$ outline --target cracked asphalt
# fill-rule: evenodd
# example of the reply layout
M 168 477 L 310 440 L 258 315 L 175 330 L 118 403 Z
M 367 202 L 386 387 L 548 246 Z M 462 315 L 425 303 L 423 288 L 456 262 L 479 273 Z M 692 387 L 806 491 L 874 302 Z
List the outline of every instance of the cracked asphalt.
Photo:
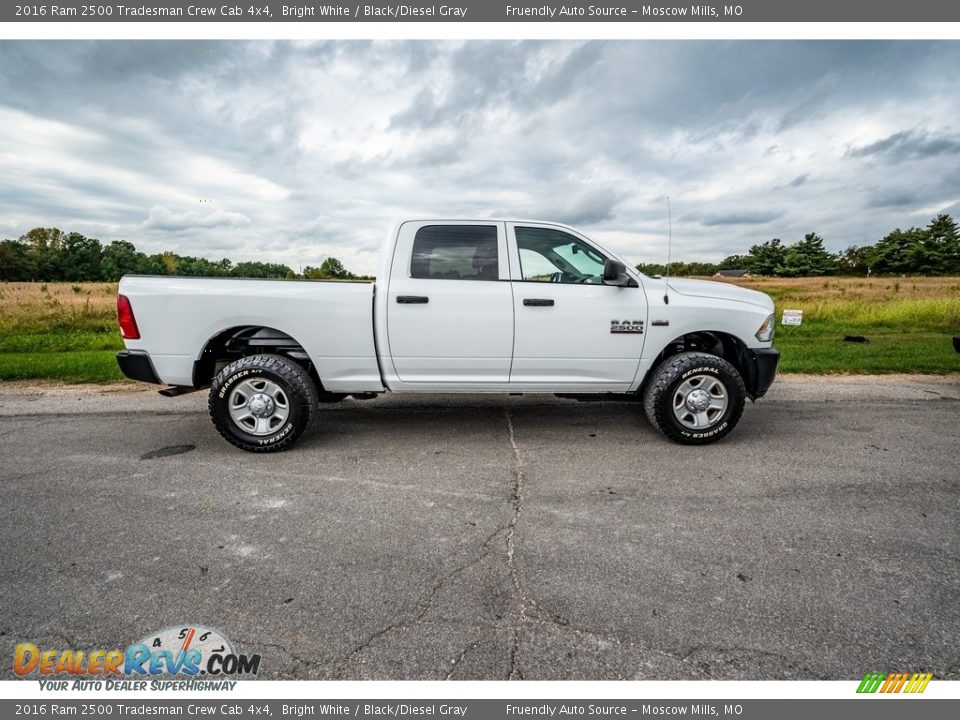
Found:
M 856 679 L 868 671 L 931 671 L 938 679 L 960 676 L 960 378 L 892 378 L 784 378 L 763 401 L 748 407 L 736 432 L 719 444 L 695 449 L 674 445 L 653 432 L 634 403 L 611 400 L 585 402 L 548 396 L 396 396 L 324 406 L 320 420 L 292 451 L 272 456 L 245 455 L 220 439 L 207 418 L 203 392 L 171 399 L 127 388 L 36 388 L 21 384 L 0 387 L 0 677 L 11 677 L 13 645 L 28 641 L 51 648 L 122 648 L 156 629 L 190 622 L 219 628 L 245 653 L 262 653 L 261 677 L 333 679 Z

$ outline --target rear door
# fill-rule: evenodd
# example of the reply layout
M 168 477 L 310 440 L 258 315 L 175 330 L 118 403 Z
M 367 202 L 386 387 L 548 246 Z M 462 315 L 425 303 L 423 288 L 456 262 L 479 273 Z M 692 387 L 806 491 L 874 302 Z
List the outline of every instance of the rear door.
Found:
M 626 390 L 633 382 L 639 366 L 647 317 L 645 294 L 635 282 L 632 287 L 609 286 L 602 283 L 603 264 L 608 257 L 585 238 L 560 228 L 532 223 L 507 223 L 514 284 L 515 340 L 510 384 L 518 389 L 537 386 L 577 388 L 599 390 Z
M 503 385 L 508 384 L 512 351 L 514 314 L 504 224 L 496 222 L 418 221 L 405 223 L 399 228 L 390 274 L 387 303 L 387 332 L 390 354 L 397 377 L 404 383 L 443 385 Z

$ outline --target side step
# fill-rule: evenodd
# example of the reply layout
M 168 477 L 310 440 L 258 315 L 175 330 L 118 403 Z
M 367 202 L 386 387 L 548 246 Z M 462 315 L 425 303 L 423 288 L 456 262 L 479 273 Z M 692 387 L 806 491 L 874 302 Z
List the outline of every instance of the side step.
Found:
M 175 397 L 195 392 L 200 389 L 189 386 L 171 386 L 158 391 L 160 394 L 166 397 Z

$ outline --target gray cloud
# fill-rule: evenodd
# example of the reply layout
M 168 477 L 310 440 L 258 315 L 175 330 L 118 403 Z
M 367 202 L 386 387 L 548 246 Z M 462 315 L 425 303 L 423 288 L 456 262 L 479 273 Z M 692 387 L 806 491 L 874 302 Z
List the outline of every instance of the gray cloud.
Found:
M 700 224 L 707 227 L 712 227 L 728 225 L 760 225 L 770 223 L 782 216 L 781 212 L 763 211 L 743 211 L 722 212 L 702 215 L 697 219 Z
M 580 192 L 573 190 L 561 190 L 555 197 L 545 198 L 537 204 L 519 212 L 515 209 L 504 209 L 493 214 L 502 217 L 522 217 L 534 219 L 545 219 L 572 225 L 586 225 L 600 223 L 613 217 L 616 207 L 623 197 L 623 193 L 612 188 L 587 189 Z
M 959 42 L 824 42 L 740 41 L 532 42 L 1 41 L 0 51 L 0 231 L 13 237 L 36 225 L 56 225 L 109 240 L 127 238 L 144 249 L 314 265 L 334 254 L 358 272 L 375 272 L 383 233 L 390 220 L 409 215 L 531 216 L 574 224 L 636 260 L 663 260 L 666 241 L 665 195 L 672 197 L 675 259 L 716 259 L 776 236 L 789 242 L 814 229 L 834 248 L 875 241 L 893 227 L 927 223 L 932 207 L 960 205 L 960 135 L 943 120 L 960 116 L 951 69 L 960 66 Z
M 960 201 L 957 201 L 946 207 L 940 210 L 937 214 L 947 214 L 955 219 L 960 217 Z
M 885 188 L 874 193 L 867 202 L 867 208 L 897 208 L 908 207 L 916 203 L 920 194 L 915 189 L 903 188 Z
M 926 131 L 907 130 L 895 133 L 882 139 L 864 146 L 850 149 L 847 153 L 848 156 L 858 158 L 862 157 L 879 156 L 893 162 L 902 162 L 909 159 L 952 155 L 960 153 L 960 134 L 934 133 Z
M 810 175 L 809 173 L 802 173 L 796 177 L 788 183 L 780 187 L 789 188 L 796 188 L 806 183 Z

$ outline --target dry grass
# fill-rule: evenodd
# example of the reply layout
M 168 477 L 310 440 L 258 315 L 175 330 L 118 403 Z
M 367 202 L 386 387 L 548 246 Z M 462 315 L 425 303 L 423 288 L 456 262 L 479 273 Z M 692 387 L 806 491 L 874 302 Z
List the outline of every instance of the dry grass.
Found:
M 819 278 L 787 279 L 773 278 L 745 278 L 725 281 L 765 292 L 773 297 L 778 313 L 787 308 L 804 310 L 804 323 L 812 331 L 818 326 L 824 330 L 851 328 L 884 328 L 908 333 L 921 330 L 960 333 L 960 278 Z
M 65 309 L 89 308 L 96 312 L 115 312 L 117 283 L 71 283 L 61 282 L 53 283 L 3 282 L 0 286 L 0 317 L 8 317 L 13 314 L 32 309 L 48 307 L 52 304 Z
M 122 346 L 116 320 L 116 283 L 0 283 L 0 379 L 50 378 L 74 382 L 99 382 L 119 379 L 120 375 L 113 356 Z
M 770 294 L 776 302 L 778 314 L 786 307 L 805 310 L 802 327 L 777 327 L 776 345 L 783 351 L 782 371 L 824 373 L 955 372 L 960 366 L 960 356 L 953 352 L 949 337 L 960 332 L 960 278 L 747 278 L 722 280 Z M 113 353 L 122 347 L 115 316 L 116 283 L 0 283 L 0 379 L 52 378 L 73 382 L 101 382 L 120 378 Z M 844 335 L 865 335 L 871 343 L 859 345 L 843 342 Z
M 53 329 L 68 330 L 80 330 L 103 326 L 105 321 L 115 322 L 117 283 L 0 283 L 0 331 L 42 332 Z
M 830 373 L 835 372 L 870 373 L 910 372 L 941 373 L 960 370 L 960 357 L 952 350 L 951 335 L 960 333 L 960 278 L 832 278 L 743 278 L 723 281 L 762 291 L 774 297 L 778 318 L 784 309 L 803 309 L 803 324 L 799 327 L 778 326 L 775 345 L 783 351 L 781 369 L 786 372 Z M 844 342 L 845 336 L 864 336 L 870 341 L 866 345 Z
M 792 300 L 811 302 L 857 301 L 862 302 L 887 302 L 895 300 L 927 300 L 960 298 L 960 277 L 883 277 L 861 278 L 838 277 L 788 278 L 748 277 L 744 278 L 708 278 L 758 290 L 769 294 L 777 300 Z

